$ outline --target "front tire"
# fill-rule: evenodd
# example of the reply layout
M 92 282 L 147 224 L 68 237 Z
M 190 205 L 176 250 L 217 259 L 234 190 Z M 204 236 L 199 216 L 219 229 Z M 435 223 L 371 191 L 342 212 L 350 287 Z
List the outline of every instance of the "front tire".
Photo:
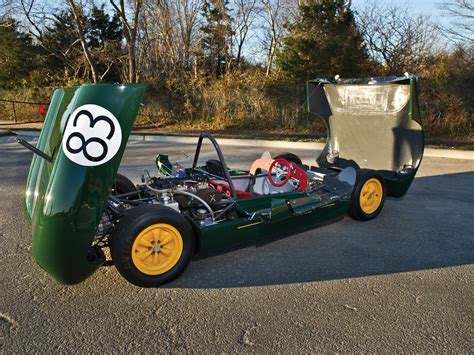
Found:
M 184 216 L 168 207 L 156 205 L 143 205 L 133 209 L 123 217 L 116 226 L 111 236 L 111 253 L 112 259 L 119 273 L 130 282 L 137 286 L 144 287 L 156 287 L 171 281 L 180 275 L 188 265 L 194 250 L 194 234 L 191 226 Z
M 112 189 L 111 194 L 115 196 L 115 195 L 119 195 L 127 193 L 136 192 L 137 190 L 136 186 L 134 185 L 132 181 L 123 175 L 118 173 L 117 172 L 116 177 Z
M 382 209 L 383 208 L 386 196 L 386 188 L 384 179 L 380 174 L 372 170 L 366 169 L 359 169 L 357 173 L 356 185 L 352 193 L 352 205 L 348 213 L 351 217 L 357 220 L 365 221 L 373 219 L 378 216 Z

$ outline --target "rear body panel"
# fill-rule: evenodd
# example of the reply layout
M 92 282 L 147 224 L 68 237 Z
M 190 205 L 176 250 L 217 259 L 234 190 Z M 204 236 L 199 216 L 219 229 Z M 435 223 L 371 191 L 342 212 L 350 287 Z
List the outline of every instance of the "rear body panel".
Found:
M 144 92 L 144 85 L 84 85 L 76 88 L 57 90 L 53 96 L 38 143 L 38 148 L 53 157 L 52 162 L 48 162 L 37 156 L 33 157 L 27 182 L 25 202 L 26 214 L 32 225 L 33 238 L 32 249 L 33 256 L 40 266 L 60 282 L 68 284 L 78 283 L 86 278 L 100 266 L 103 260 L 92 252 L 91 245 L 117 171 Z M 105 109 L 112 118 L 104 116 L 101 109 Z M 87 132 L 91 135 L 84 137 L 81 132 Z M 82 162 L 89 156 L 89 164 Z M 94 108 L 98 109 L 99 115 L 95 114 Z M 68 133 L 70 129 L 78 131 Z M 69 137 L 63 137 L 66 131 Z
M 360 79 L 332 82 L 325 80 L 308 81 L 308 95 L 309 111 L 324 119 L 328 129 L 328 138 L 325 148 L 317 160 L 318 164 L 323 167 L 343 167 L 349 165 L 359 168 L 366 168 L 379 171 L 385 178 L 389 196 L 399 197 L 405 194 L 416 174 L 422 159 L 424 147 L 424 138 L 418 106 L 417 82 L 415 77 L 390 77 L 365 80 Z

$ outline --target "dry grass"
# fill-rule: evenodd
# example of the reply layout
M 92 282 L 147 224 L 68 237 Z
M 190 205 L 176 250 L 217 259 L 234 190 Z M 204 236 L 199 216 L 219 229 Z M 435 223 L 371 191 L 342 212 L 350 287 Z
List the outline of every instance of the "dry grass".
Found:
M 194 132 L 202 130 L 209 130 L 217 132 L 243 133 L 247 136 L 267 136 L 272 132 L 278 137 L 296 136 L 317 138 L 325 135 L 327 129 L 321 119 L 307 113 L 305 85 L 293 83 L 276 76 L 267 79 L 260 71 L 248 71 L 243 73 L 229 74 L 217 79 L 199 79 L 185 78 L 148 85 L 145 100 L 135 124 L 137 128 L 160 132 Z M 473 141 L 473 120 L 472 103 L 465 99 L 472 96 L 472 83 L 463 81 L 458 82 L 452 78 L 434 75 L 428 79 L 420 78 L 420 99 L 422 119 L 425 132 L 429 139 L 443 137 L 443 141 Z M 0 97 L 10 99 L 40 101 L 51 96 L 52 88 L 30 89 L 17 92 L 0 93 Z M 39 105 L 16 104 L 16 114 L 19 122 L 36 122 L 44 119 L 39 112 Z M 13 120 L 13 112 L 11 103 L 0 102 L 0 120 Z

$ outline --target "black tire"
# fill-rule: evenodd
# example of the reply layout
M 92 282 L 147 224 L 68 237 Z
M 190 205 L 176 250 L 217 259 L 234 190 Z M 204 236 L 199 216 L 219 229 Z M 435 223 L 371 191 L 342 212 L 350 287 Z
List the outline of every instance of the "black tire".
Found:
M 300 158 L 296 155 L 292 153 L 286 152 L 288 153 L 282 153 L 273 158 L 276 159 L 277 159 L 281 158 L 299 165 L 302 165 L 302 162 Z
M 378 173 L 372 170 L 366 169 L 358 169 L 357 174 L 356 184 L 352 194 L 352 205 L 348 213 L 351 217 L 357 220 L 364 221 L 371 220 L 378 216 L 382 209 L 384 205 L 386 196 L 386 189 L 385 182 L 382 176 Z M 371 179 L 376 179 L 379 183 L 382 190 L 381 196 L 377 194 L 377 190 L 372 194 L 376 193 L 375 198 L 374 204 L 370 207 L 375 208 L 374 210 L 365 211 L 361 204 L 360 200 L 364 185 Z
M 133 192 L 138 191 L 136 187 L 131 180 L 124 176 L 124 175 L 117 173 L 111 193 L 113 195 L 118 195 Z
M 127 280 L 136 286 L 145 287 L 156 287 L 168 283 L 180 275 L 186 268 L 190 261 L 194 251 L 194 233 L 190 224 L 184 216 L 172 209 L 164 206 L 147 204 L 136 207 L 129 212 L 118 222 L 111 236 L 111 241 L 110 246 L 112 259 L 119 273 Z M 182 252 L 178 260 L 171 269 L 163 273 L 156 275 L 147 274 L 139 270 L 133 261 L 132 254 L 132 247 L 135 240 L 143 230 L 158 223 L 171 225 L 178 231 L 182 239 Z

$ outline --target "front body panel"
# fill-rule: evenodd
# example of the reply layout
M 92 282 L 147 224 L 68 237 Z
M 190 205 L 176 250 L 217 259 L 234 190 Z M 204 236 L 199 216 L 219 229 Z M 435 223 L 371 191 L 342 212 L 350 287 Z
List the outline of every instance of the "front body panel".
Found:
M 38 144 L 39 148 L 53 157 L 52 162 L 43 161 L 38 155 L 33 158 L 26 187 L 26 213 L 32 225 L 33 236 L 32 253 L 39 265 L 60 282 L 68 284 L 78 283 L 86 278 L 100 266 L 103 260 L 92 252 L 91 245 L 119 165 L 144 92 L 144 85 L 83 85 L 77 88 L 57 90 L 53 97 Z M 103 115 L 102 111 L 94 112 L 94 107 L 102 108 L 110 114 L 115 121 Z M 67 137 L 63 137 L 66 127 L 78 130 Z M 85 157 L 91 162 L 88 166 L 81 159 Z M 112 139 L 118 147 L 114 147 L 109 143 Z M 80 132 L 88 132 L 89 136 L 85 136 Z M 105 152 L 112 152 L 105 158 Z M 67 157 L 64 147 L 69 150 Z

